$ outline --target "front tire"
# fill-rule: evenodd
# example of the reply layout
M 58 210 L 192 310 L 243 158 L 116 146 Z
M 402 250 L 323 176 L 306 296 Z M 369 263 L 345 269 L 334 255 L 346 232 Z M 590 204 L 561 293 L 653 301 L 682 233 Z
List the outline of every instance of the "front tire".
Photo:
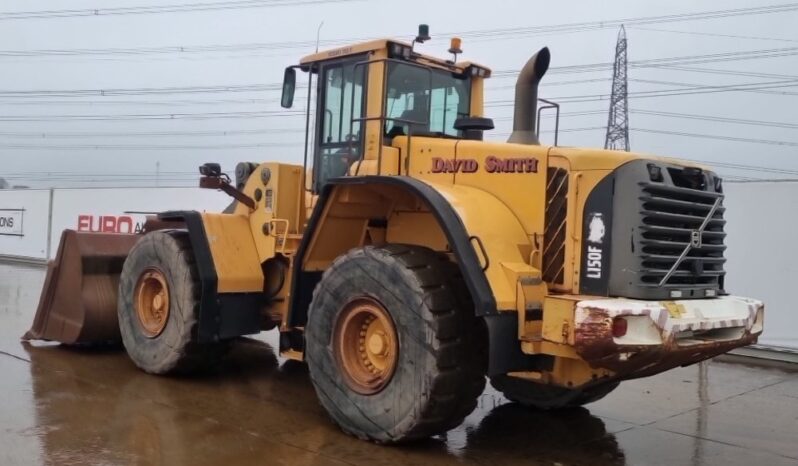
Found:
M 118 320 L 123 343 L 129 356 L 138 367 L 149 373 L 157 374 L 188 373 L 213 366 L 227 349 L 227 342 L 199 343 L 195 339 L 200 295 L 200 285 L 187 233 L 183 231 L 156 231 L 147 234 L 137 242 L 126 258 L 120 278 L 118 305 Z
M 322 404 L 333 419 L 344 431 L 360 438 L 387 443 L 423 438 L 442 433 L 458 425 L 475 408 L 477 399 L 484 387 L 487 358 L 484 349 L 485 335 L 459 270 L 446 256 L 419 246 L 389 245 L 382 247 L 367 246 L 353 250 L 338 259 L 325 273 L 314 291 L 306 329 L 306 359 L 314 387 Z

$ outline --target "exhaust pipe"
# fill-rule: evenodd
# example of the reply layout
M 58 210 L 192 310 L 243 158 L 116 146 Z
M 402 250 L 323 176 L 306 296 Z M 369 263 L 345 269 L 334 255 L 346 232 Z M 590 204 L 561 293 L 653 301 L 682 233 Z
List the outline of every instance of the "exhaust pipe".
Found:
M 506 142 L 522 144 L 539 145 L 539 141 L 536 129 L 537 106 L 538 96 L 538 84 L 548 69 L 550 61 L 550 53 L 548 48 L 544 47 L 529 59 L 521 71 L 516 81 L 513 128 L 513 132 Z

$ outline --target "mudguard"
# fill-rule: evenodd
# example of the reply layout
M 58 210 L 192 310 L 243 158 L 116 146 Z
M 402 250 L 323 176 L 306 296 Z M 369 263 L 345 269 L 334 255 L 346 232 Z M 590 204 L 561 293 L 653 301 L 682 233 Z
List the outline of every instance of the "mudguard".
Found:
M 294 260 L 291 294 L 293 298 L 287 321 L 291 327 L 304 327 L 313 290 L 321 277 L 321 271 L 303 271 L 301 266 L 334 190 L 340 186 L 363 185 L 370 184 L 400 186 L 424 201 L 440 225 L 451 249 L 458 262 L 475 305 L 475 314 L 486 318 L 490 340 L 491 365 L 490 373 L 503 373 L 509 370 L 523 370 L 534 366 L 538 362 L 522 353 L 518 341 L 518 327 L 516 309 L 516 282 L 504 265 L 525 265 L 520 246 L 529 244 L 529 238 L 512 212 L 495 197 L 477 188 L 447 184 L 428 183 L 414 178 L 395 176 L 364 176 L 333 179 L 322 190 Z M 296 338 L 283 344 L 296 347 Z
M 158 214 L 158 219 L 166 221 L 179 221 L 184 223 L 188 233 L 197 268 L 201 291 L 200 306 L 197 329 L 197 342 L 211 342 L 261 332 L 261 316 L 260 312 L 264 298 L 261 292 L 218 293 L 217 289 L 219 280 L 201 213 L 194 211 L 173 211 Z

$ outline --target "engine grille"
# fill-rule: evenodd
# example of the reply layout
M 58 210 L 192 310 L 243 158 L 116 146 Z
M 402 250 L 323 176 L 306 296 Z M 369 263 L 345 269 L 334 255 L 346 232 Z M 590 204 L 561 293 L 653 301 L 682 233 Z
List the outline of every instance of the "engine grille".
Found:
M 564 168 L 549 167 L 547 173 L 547 181 L 543 259 L 543 278 L 546 282 L 556 284 L 564 284 L 565 246 L 567 210 L 568 172 Z
M 723 199 L 723 193 L 668 184 L 644 182 L 640 184 L 640 213 L 642 222 L 639 228 L 639 273 L 642 286 L 659 287 L 661 282 L 691 242 L 691 236 L 701 227 L 717 199 Z M 722 203 L 708 221 L 701 237 L 700 247 L 693 246 L 662 287 L 669 289 L 691 287 L 723 289 L 725 239 L 723 212 Z
M 615 296 L 646 300 L 689 299 L 711 298 L 725 293 L 724 288 L 725 240 L 722 183 L 714 172 L 698 167 L 679 165 L 662 161 L 640 159 L 625 163 L 603 178 L 591 190 L 584 204 L 579 283 L 579 292 L 585 295 Z

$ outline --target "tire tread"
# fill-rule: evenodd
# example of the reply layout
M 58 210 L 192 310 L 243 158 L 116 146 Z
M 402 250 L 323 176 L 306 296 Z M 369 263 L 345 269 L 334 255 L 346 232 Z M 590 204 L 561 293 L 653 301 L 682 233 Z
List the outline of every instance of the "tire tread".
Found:
M 140 362 L 145 356 L 132 337 L 123 338 L 126 342 L 125 346 L 131 358 L 141 368 L 147 372 L 155 374 L 187 374 L 197 372 L 215 366 L 228 349 L 228 342 L 200 343 L 196 342 L 200 294 L 201 294 L 197 269 L 188 234 L 185 230 L 159 230 L 145 235 L 131 251 L 129 258 L 136 254 L 146 254 L 147 249 L 151 250 L 188 286 L 179 288 L 184 292 L 177 296 L 177 289 L 170 290 L 170 318 L 180 318 L 182 322 L 176 344 L 167 348 L 167 354 L 160 354 L 157 362 L 150 362 L 145 365 Z M 122 313 L 136 312 L 132 309 L 132 298 L 121 293 L 132 293 L 138 278 L 135 271 L 124 266 L 120 281 L 120 324 L 124 321 Z M 136 330 L 124 325 L 120 325 L 120 331 L 125 334 Z M 142 248 L 146 252 L 138 252 Z
M 460 424 L 466 416 L 472 412 L 485 385 L 486 360 L 483 350 L 485 335 L 480 320 L 475 317 L 473 304 L 458 266 L 445 255 L 427 248 L 413 245 L 391 244 L 382 246 L 370 246 L 354 249 L 336 259 L 324 273 L 322 279 L 314 292 L 313 301 L 317 299 L 319 293 L 330 292 L 324 289 L 325 283 L 338 272 L 339 267 L 346 262 L 365 255 L 380 262 L 380 266 L 394 266 L 405 280 L 416 283 L 419 297 L 426 310 L 422 319 L 426 328 L 426 335 L 434 335 L 432 341 L 423 346 L 435 362 L 432 373 L 427 375 L 431 382 L 425 393 L 415 394 L 423 399 L 421 408 L 410 414 L 416 418 L 408 423 L 411 427 L 387 440 L 383 437 L 375 437 L 363 431 L 344 425 L 333 417 L 344 431 L 356 437 L 382 443 L 393 443 L 429 437 L 442 433 Z M 315 374 L 311 367 L 311 378 Z

